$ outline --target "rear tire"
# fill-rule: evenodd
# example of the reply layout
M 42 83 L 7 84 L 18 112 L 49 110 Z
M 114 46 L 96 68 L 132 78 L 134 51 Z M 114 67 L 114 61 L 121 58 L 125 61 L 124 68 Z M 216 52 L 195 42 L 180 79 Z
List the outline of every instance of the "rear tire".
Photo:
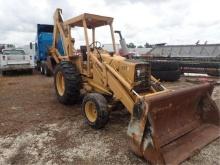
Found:
M 43 76 L 44 74 L 44 66 L 41 62 L 40 67 L 40 72 Z
M 87 122 L 92 128 L 97 129 L 103 128 L 107 123 L 109 119 L 109 113 L 107 105 L 107 102 L 104 96 L 100 94 L 96 93 L 92 93 L 88 94 L 84 97 L 82 105 L 82 110 L 86 118 Z
M 62 62 L 56 66 L 54 76 L 54 83 L 57 97 L 60 103 L 67 105 L 76 103 L 79 99 L 80 97 L 81 79 L 80 73 L 78 71 L 75 65 L 69 62 L 65 61 L 66 62 Z
M 40 71 L 40 62 L 38 61 L 36 62 L 37 66 L 36 64 L 36 70 L 39 71 Z
M 50 77 L 52 75 L 50 70 L 47 65 L 48 64 L 44 64 L 44 75 L 48 77 Z

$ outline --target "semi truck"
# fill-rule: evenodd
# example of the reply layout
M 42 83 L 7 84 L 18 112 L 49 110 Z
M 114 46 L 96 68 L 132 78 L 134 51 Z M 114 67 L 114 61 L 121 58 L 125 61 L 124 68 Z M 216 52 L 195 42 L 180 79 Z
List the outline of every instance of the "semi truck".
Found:
M 41 74 L 47 76 L 51 76 L 53 73 L 53 71 L 51 67 L 50 66 L 51 60 L 49 55 L 48 57 L 49 50 L 52 45 L 53 39 L 53 31 L 54 27 L 53 25 L 45 24 L 37 24 L 37 34 L 35 43 L 30 43 L 30 47 L 31 49 L 35 49 L 36 58 L 35 58 L 37 69 L 38 70 L 39 70 Z M 61 40 L 59 39 L 57 43 L 58 47 L 59 47 L 59 51 L 62 56 L 63 52 L 63 49 Z

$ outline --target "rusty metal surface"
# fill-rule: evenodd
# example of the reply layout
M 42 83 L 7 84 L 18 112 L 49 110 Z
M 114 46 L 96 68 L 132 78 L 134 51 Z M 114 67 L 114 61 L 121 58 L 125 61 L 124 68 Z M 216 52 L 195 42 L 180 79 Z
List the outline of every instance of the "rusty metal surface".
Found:
M 155 97 L 152 97 L 145 101 L 149 104 L 150 109 L 149 114 L 154 131 L 153 135 L 154 141 L 157 147 L 160 147 L 170 142 L 180 136 L 186 133 L 199 126 L 201 122 L 200 112 L 201 112 L 199 105 L 201 100 L 206 94 L 209 86 L 198 86 L 184 90 L 178 90 L 174 92 L 170 92 L 166 94 L 162 94 Z
M 174 163 L 179 163 L 185 159 L 196 150 L 200 148 L 219 136 L 219 124 L 220 118 L 219 111 L 215 103 L 210 96 L 214 86 L 210 84 L 201 84 L 203 85 L 198 85 L 188 88 L 161 94 L 145 98 L 142 103 L 137 104 L 130 122 L 128 130 L 128 134 L 131 138 L 131 148 L 137 155 L 142 156 L 147 160 L 154 164 L 160 163 L 165 164 L 172 162 L 175 157 L 179 157 Z M 192 144 L 187 141 L 191 138 L 198 142 Z M 172 152 L 176 147 L 177 153 L 173 154 Z M 184 140 L 177 141 L 185 136 Z M 195 132 L 197 133 L 188 134 L 191 132 Z M 185 148 L 185 144 L 189 144 Z M 202 136 L 205 138 L 198 138 Z M 207 124 L 210 124 L 208 128 Z M 174 148 L 170 147 L 174 145 Z M 169 153 L 169 148 L 171 152 Z
M 194 152 L 206 145 L 217 138 L 219 135 L 220 130 L 217 126 L 209 124 L 204 124 L 202 125 L 191 132 L 171 143 L 162 148 L 161 151 L 167 165 L 168 164 L 173 164 L 171 165 L 177 164 L 188 158 L 189 156 L 193 155 Z

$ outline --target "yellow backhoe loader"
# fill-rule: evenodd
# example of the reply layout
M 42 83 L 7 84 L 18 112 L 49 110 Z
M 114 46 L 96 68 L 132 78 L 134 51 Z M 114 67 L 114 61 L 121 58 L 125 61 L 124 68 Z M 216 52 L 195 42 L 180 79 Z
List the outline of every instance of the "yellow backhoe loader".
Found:
M 59 101 L 64 104 L 69 104 L 76 103 L 79 97 L 83 95 L 82 110 L 89 124 L 94 128 L 98 129 L 103 127 L 107 124 L 111 110 L 119 104 L 123 105 L 131 115 L 131 119 L 127 131 L 130 141 L 130 145 L 135 154 L 146 159 L 153 164 L 178 164 L 190 156 L 197 150 L 219 137 L 219 132 L 220 118 L 219 111 L 215 103 L 211 98 L 213 89 L 213 85 L 209 84 L 204 84 L 174 91 L 167 89 L 151 76 L 150 67 L 148 63 L 127 59 L 116 54 L 116 50 L 113 27 L 113 18 L 86 13 L 64 21 L 62 17 L 62 9 L 56 9 L 54 16 L 54 37 L 53 44 L 50 50 L 50 63 L 52 68 L 54 68 L 54 81 L 56 93 Z M 103 26 L 109 27 L 113 47 L 113 51 L 109 52 L 103 49 L 100 42 L 96 41 L 95 36 L 96 29 Z M 74 48 L 75 41 L 71 33 L 77 27 L 81 27 L 84 33 L 85 45 L 81 46 L 79 51 Z M 61 54 L 57 46 L 61 39 L 65 54 Z

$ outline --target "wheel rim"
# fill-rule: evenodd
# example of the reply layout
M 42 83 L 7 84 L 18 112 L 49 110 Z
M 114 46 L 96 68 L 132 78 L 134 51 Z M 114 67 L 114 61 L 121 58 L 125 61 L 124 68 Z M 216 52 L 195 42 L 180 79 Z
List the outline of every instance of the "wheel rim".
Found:
M 91 122 L 95 122 L 97 118 L 97 112 L 95 103 L 91 101 L 87 101 L 89 102 L 86 102 L 85 107 L 85 112 L 87 119 Z
M 60 96 L 63 96 L 65 91 L 65 84 L 64 77 L 61 71 L 59 71 L 56 76 L 56 84 L 57 90 Z

